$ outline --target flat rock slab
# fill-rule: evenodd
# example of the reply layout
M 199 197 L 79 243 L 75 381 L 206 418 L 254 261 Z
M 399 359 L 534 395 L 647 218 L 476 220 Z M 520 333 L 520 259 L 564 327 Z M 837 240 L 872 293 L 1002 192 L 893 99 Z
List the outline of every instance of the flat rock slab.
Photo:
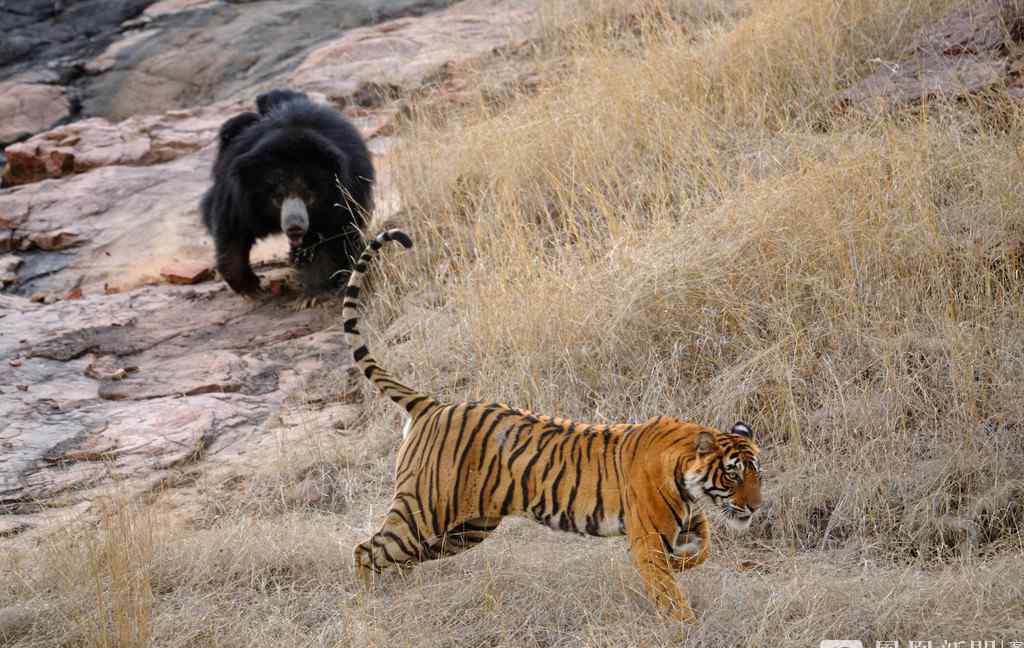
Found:
M 160 271 L 161 276 L 170 283 L 182 285 L 190 285 L 202 282 L 213 278 L 213 269 L 209 264 L 200 262 L 176 262 L 169 265 L 162 267 Z
M 116 481 L 121 493 L 142 492 L 167 479 L 170 472 L 196 461 L 223 454 L 242 455 L 250 442 L 271 433 L 265 423 L 290 401 L 338 393 L 337 385 L 348 380 L 349 355 L 334 315 L 324 308 L 295 311 L 288 300 L 248 301 L 216 285 L 194 288 L 160 285 L 114 295 L 100 295 L 42 306 L 20 297 L 0 296 L 0 482 L 0 513 L 13 514 L 20 525 L 32 526 L 47 505 L 77 506 Z M 274 426 L 283 424 L 280 415 L 273 417 Z
M 386 93 L 389 89 L 412 90 L 447 64 L 472 59 L 499 46 L 505 46 L 523 41 L 533 32 L 539 3 L 533 0 L 510 2 L 506 0 L 465 0 L 447 9 L 416 18 L 401 18 L 351 30 L 310 53 L 289 78 L 291 85 L 322 93 L 337 103 L 374 103 L 374 87 Z
M 114 43 L 90 64 L 103 73 L 88 78 L 82 91 L 83 112 L 117 121 L 134 115 L 252 96 L 272 85 L 283 85 L 285 77 L 314 48 L 348 30 L 388 17 L 444 7 L 449 0 L 375 0 L 368 2 L 324 2 L 317 0 L 297 0 L 251 3 L 221 2 L 173 2 L 156 4 L 130 24 L 145 29 L 127 34 L 123 43 Z
M 18 277 L 18 289 L 23 293 L 42 291 L 64 292 L 77 285 L 87 293 L 102 291 L 104 286 L 120 288 L 160 281 L 159 269 L 175 259 L 205 261 L 212 259 L 212 248 L 199 220 L 198 203 L 209 182 L 208 175 L 214 152 L 211 148 L 158 166 L 108 166 L 60 180 L 49 180 L 0 191 L 0 232 L 6 232 L 6 241 L 0 239 L 0 249 L 26 252 Z M 40 256 L 39 251 L 54 253 Z

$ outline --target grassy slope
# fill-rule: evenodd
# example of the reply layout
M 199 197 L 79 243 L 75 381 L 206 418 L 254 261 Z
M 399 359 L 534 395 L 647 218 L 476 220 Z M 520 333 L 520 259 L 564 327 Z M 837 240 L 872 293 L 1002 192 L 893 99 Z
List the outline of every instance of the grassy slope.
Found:
M 411 383 L 452 398 L 484 397 L 592 420 L 633 420 L 664 412 L 721 425 L 743 417 L 759 431 L 770 474 L 764 516 L 745 537 L 718 528 L 711 561 L 680 579 L 703 623 L 686 638 L 705 646 L 816 646 L 820 639 L 1024 639 L 1024 397 L 1024 304 L 1020 271 L 1002 251 L 1024 235 L 1020 112 L 990 99 L 879 117 L 836 113 L 833 95 L 900 52 L 917 27 L 941 15 L 951 0 L 645 1 L 641 12 L 624 15 L 611 0 L 590 0 L 547 12 L 533 63 L 549 71 L 540 92 L 442 114 L 427 111 L 411 128 L 396 171 L 417 249 L 390 255 L 371 307 L 377 356 Z M 624 541 L 583 539 L 512 520 L 477 551 L 423 567 L 375 592 L 362 592 L 351 580 L 350 548 L 369 533 L 387 504 L 400 416 L 366 390 L 368 407 L 354 433 L 342 436 L 310 424 L 310 443 L 284 445 L 279 460 L 243 484 L 202 483 L 195 516 L 139 504 L 113 506 L 98 530 L 69 530 L 32 551 L 0 556 L 17 577 L 0 581 L 0 604 L 20 604 L 8 613 L 21 645 L 202 645 L 543 646 L 680 644 L 682 631 L 656 618 L 628 561 Z M 296 503 L 297 483 L 324 493 L 313 505 Z M 762 568 L 739 573 L 740 560 L 758 560 Z

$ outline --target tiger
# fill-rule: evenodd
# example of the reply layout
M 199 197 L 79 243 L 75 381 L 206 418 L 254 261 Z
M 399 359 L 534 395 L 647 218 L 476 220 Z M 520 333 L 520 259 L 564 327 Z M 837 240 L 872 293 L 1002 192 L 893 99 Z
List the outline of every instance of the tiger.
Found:
M 342 299 L 343 331 L 357 367 L 381 394 L 400 406 L 407 415 L 396 459 L 394 497 L 379 531 L 353 549 L 356 576 L 369 586 L 388 566 L 409 567 L 421 562 L 455 555 L 481 544 L 508 515 L 523 516 L 556 530 L 594 536 L 627 536 L 631 558 L 656 609 L 670 619 L 696 624 L 696 615 L 675 582 L 673 573 L 701 565 L 708 556 L 710 541 L 705 507 L 719 508 L 729 526 L 745 530 L 761 504 L 760 450 L 749 426 L 740 420 L 727 432 L 661 415 L 639 423 L 596 424 L 540 415 L 497 402 L 443 402 L 399 382 L 373 359 L 360 329 L 361 295 L 367 270 L 386 242 L 397 242 L 409 250 L 413 240 L 402 230 L 388 229 L 371 239 L 353 267 Z

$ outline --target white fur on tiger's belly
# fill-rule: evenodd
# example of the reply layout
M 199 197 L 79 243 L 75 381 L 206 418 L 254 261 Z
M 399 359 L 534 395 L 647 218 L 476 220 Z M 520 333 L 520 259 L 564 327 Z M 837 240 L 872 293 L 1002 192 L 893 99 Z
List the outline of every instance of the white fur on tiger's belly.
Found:
M 407 415 L 404 425 L 402 429 L 402 437 L 403 439 L 407 438 L 411 430 L 412 424 L 412 417 Z

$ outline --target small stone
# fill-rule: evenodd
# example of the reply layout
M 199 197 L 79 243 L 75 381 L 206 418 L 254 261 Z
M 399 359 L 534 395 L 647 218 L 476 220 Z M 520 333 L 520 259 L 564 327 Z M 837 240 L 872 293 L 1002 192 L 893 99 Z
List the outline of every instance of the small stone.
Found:
M 64 300 L 75 300 L 83 298 L 83 290 L 79 287 L 75 287 L 67 292 L 64 296 Z
M 16 387 L 19 391 L 26 392 L 29 390 L 29 386 L 26 384 L 20 384 L 16 385 Z
M 213 278 L 213 270 L 207 264 L 198 262 L 175 262 L 161 268 L 160 275 L 171 284 L 188 285 L 199 283 Z
M 30 296 L 30 303 L 45 303 L 47 295 L 45 293 L 39 292 L 40 293 L 35 293 Z
M 22 360 L 19 358 L 11 358 L 8 362 L 9 365 L 16 368 L 22 366 Z

